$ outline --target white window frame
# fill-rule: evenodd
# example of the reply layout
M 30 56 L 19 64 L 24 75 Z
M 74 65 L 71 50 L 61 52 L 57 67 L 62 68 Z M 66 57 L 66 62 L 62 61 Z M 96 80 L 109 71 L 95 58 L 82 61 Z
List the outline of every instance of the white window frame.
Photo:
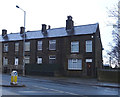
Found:
M 49 62 L 51 65 L 51 62 L 50 61 L 53 60 L 55 61 L 56 60 L 56 56 L 54 55 L 50 55 L 49 57 Z M 54 63 L 55 63 L 55 62 L 54 61 Z
M 15 51 L 19 51 L 19 42 L 16 42 L 15 45 Z
M 16 56 L 15 58 L 15 62 L 14 65 L 18 66 L 17 65 L 19 64 L 19 60 Z
M 86 52 L 92 52 L 92 40 L 87 40 L 86 43 Z
M 86 59 L 86 62 L 92 62 L 92 59 Z
M 78 53 L 79 51 L 79 41 L 74 41 L 72 42 L 71 43 L 71 52 L 74 53 Z
M 72 63 L 77 63 L 79 61 L 76 59 L 72 59 Z
M 42 64 L 42 57 L 37 57 L 37 64 Z
M 6 65 L 8 65 L 8 59 L 5 57 L 3 57 L 3 63 L 4 67 Z
M 8 43 L 5 43 L 4 46 L 4 52 L 8 52 Z
M 42 50 L 42 41 L 40 40 L 38 41 L 37 42 L 37 50 Z
M 25 51 L 30 51 L 30 42 L 25 42 Z
M 49 40 L 49 50 L 56 50 L 56 40 Z
M 68 59 L 68 70 L 82 70 L 82 59 Z M 78 63 L 79 62 L 81 63 Z
M 25 64 L 29 64 L 30 62 L 30 56 L 25 56 L 25 60 L 24 58 Z

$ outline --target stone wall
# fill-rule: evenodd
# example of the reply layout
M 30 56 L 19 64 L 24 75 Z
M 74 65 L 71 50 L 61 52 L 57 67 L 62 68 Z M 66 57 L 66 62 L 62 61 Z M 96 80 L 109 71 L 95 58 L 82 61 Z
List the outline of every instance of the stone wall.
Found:
M 120 83 L 120 69 L 101 69 L 99 70 L 98 71 L 98 80 L 101 81 L 113 82 Z

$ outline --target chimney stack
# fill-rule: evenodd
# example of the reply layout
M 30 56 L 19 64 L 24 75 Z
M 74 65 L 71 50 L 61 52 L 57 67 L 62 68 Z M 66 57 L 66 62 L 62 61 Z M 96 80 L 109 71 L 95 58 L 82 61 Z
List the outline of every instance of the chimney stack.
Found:
M 7 35 L 7 31 L 8 30 L 4 29 L 2 31 L 2 36 L 3 36 Z
M 24 27 L 20 27 L 20 34 L 23 34 L 25 30 L 25 28 Z
M 72 20 L 72 16 L 67 16 L 66 25 L 66 29 L 67 33 L 71 34 L 74 33 L 74 21 Z
M 44 36 L 47 36 L 47 33 L 46 24 L 42 24 L 42 32 Z

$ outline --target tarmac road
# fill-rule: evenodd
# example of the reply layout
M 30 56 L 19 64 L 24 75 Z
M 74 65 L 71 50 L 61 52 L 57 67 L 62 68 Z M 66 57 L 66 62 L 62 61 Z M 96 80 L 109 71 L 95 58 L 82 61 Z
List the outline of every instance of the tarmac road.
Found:
M 78 81 L 78 79 L 74 78 L 70 79 L 64 78 L 46 77 L 32 77 L 34 76 L 23 77 L 19 76 L 18 79 L 18 84 L 23 84 L 27 86 L 25 87 L 2 87 L 2 95 L 94 95 L 98 96 L 96 95 L 101 95 L 101 97 L 105 97 L 103 96 L 108 95 L 108 97 L 112 97 L 109 95 L 112 95 L 114 97 L 118 97 L 119 90 L 118 88 L 110 87 L 103 87 L 94 85 L 90 85 L 88 84 L 89 80 L 88 79 L 84 79 L 83 81 L 81 80 L 82 83 L 76 83 L 76 84 L 69 81 L 70 80 Z M 5 85 L 9 85 L 11 76 L 9 75 L 3 74 L 2 77 L 2 84 Z M 89 96 L 85 96 L 83 97 L 87 97 Z

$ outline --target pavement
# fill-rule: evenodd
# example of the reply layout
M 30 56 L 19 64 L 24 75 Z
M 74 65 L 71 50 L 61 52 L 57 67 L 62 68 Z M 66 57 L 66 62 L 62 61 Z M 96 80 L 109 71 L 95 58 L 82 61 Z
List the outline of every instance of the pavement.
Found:
M 33 77 L 35 79 L 44 79 L 45 80 L 46 79 L 51 81 L 54 82 L 64 84 L 62 83 L 67 84 L 67 83 L 76 84 L 80 84 L 85 85 L 96 86 L 103 87 L 116 88 L 120 88 L 120 83 L 105 82 L 98 81 L 97 78 L 77 78 L 73 77 L 75 78 L 69 77 L 51 77 L 37 76 L 25 76 L 28 77 Z
M 99 81 L 95 78 L 83 78 L 69 77 L 55 77 L 41 76 L 32 76 L 28 75 L 30 76 L 26 76 L 24 77 L 29 78 L 36 79 L 42 81 L 48 81 L 54 83 L 67 84 L 71 83 L 69 84 L 78 84 L 83 85 L 96 86 L 103 87 L 116 88 L 120 88 L 120 84 L 116 83 L 107 82 L 103 82 Z M 5 83 L 3 82 L 2 86 L 5 87 L 15 87 L 13 86 L 18 87 L 25 87 L 25 85 L 17 84 L 19 85 L 10 85 L 10 83 Z M 18 76 L 18 78 L 22 77 L 23 76 Z

